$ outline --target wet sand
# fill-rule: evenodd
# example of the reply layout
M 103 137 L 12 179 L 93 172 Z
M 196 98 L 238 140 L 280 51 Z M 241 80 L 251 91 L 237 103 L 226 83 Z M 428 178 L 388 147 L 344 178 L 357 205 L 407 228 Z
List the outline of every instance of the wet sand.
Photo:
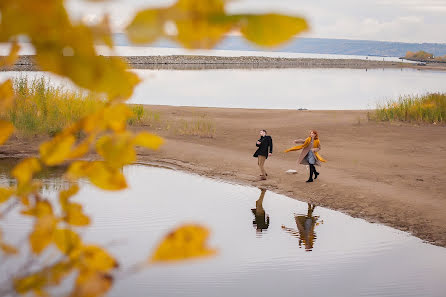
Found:
M 344 212 L 350 215 L 385 224 L 409 232 L 427 241 L 446 247 L 446 126 L 368 122 L 366 111 L 321 111 L 265 110 L 156 106 L 146 106 L 146 108 L 161 113 L 161 121 L 188 120 L 204 115 L 215 123 L 216 132 L 213 138 L 179 135 L 160 127 L 132 127 L 136 130 L 147 129 L 165 137 L 166 142 L 160 151 L 156 152 L 141 149 L 138 154 L 139 162 L 157 164 L 231 182 L 263 188 L 301 200 Z M 307 184 L 308 170 L 305 166 L 295 164 L 299 152 L 283 153 L 285 149 L 293 145 L 293 139 L 306 137 L 310 128 L 319 130 L 322 148 L 321 153 L 328 161 L 319 170 L 321 174 L 315 182 Z M 274 155 L 266 161 L 267 181 L 260 181 L 256 160 L 253 156 L 259 129 L 267 129 L 274 141 Z M 13 138 L 0 148 L 0 157 L 23 157 L 36 154 L 40 138 Z M 296 169 L 299 173 L 292 175 L 284 172 L 289 169 Z

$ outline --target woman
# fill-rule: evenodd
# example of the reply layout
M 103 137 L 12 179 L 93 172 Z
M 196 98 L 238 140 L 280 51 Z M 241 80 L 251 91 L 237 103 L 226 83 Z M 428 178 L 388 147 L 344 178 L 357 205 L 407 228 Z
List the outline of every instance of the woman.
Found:
M 302 151 L 298 159 L 298 164 L 309 165 L 310 167 L 310 176 L 307 182 L 313 182 L 313 173 L 316 180 L 320 173 L 316 171 L 315 165 L 321 166 L 321 162 L 327 162 L 318 153 L 321 149 L 319 138 L 316 130 L 310 130 L 310 135 L 306 140 L 301 139 L 295 140 L 294 143 L 302 143 L 302 145 L 295 146 L 285 151 L 285 152 L 296 151 L 302 149 Z

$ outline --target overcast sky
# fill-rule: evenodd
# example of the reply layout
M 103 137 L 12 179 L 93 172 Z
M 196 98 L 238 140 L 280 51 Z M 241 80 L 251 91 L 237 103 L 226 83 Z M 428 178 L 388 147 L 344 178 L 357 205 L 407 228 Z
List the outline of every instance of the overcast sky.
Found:
M 310 37 L 339 38 L 411 42 L 431 42 L 446 43 L 446 0 L 234 0 L 228 6 L 228 12 L 279 12 L 303 16 L 311 23 L 311 32 L 304 36 Z M 121 31 L 129 21 L 136 10 L 147 7 L 156 6 L 163 6 L 172 4 L 175 0 L 118 0 L 99 3 L 86 2 L 82 0 L 67 0 L 70 13 L 75 17 L 81 17 L 89 21 L 95 21 L 97 17 L 105 12 L 110 13 L 115 31 Z

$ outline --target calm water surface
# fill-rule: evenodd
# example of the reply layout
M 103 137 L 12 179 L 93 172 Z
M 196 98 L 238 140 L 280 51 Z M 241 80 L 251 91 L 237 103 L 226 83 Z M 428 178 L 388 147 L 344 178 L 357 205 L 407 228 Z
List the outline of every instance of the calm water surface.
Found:
M 362 109 L 375 108 L 376 104 L 405 95 L 423 94 L 429 92 L 446 92 L 446 85 L 444 81 L 446 77 L 446 72 L 434 71 L 423 71 L 411 69 L 263 69 L 238 70 L 135 70 L 144 80 L 136 89 L 130 102 L 140 104 L 215 107 L 280 109 L 294 109 L 303 108 L 319 110 Z M 10 77 L 14 77 L 26 75 L 31 77 L 44 75 L 42 72 L 1 72 L 0 80 Z M 55 78 L 56 82 L 64 82 L 59 79 Z
M 135 165 L 124 170 L 131 188 L 117 193 L 105 193 L 86 184 L 74 199 L 84 203 L 87 212 L 94 220 L 92 225 L 84 234 L 84 241 L 97 242 L 106 245 L 126 268 L 131 264 L 146 258 L 154 247 L 169 230 L 184 223 L 196 223 L 208 226 L 212 231 L 210 245 L 219 249 L 218 256 L 211 259 L 154 267 L 124 280 L 118 281 L 109 296 L 269 296 L 408 296 L 433 296 L 444 297 L 446 268 L 446 249 L 427 244 L 409 234 L 384 226 L 353 218 L 339 212 L 308 204 L 256 188 L 235 185 L 167 169 Z M 10 215 L 2 223 L 6 238 L 13 242 L 17 241 L 26 229 L 28 221 L 18 220 L 15 215 Z M 44 191 L 47 195 L 54 196 L 54 188 L 64 186 L 60 179 Z M 11 182 L 4 173 L 0 178 L 1 183 Z M 0 273 L 5 274 L 4 267 L 0 267 Z M 42 176 L 46 180 L 52 176 Z

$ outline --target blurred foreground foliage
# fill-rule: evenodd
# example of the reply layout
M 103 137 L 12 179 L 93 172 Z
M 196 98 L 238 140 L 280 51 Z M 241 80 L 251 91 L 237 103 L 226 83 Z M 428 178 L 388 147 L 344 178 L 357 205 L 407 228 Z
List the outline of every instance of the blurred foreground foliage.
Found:
M 70 19 L 63 0 L 1 0 L 0 5 L 0 42 L 11 43 L 11 53 L 0 61 L 0 66 L 11 66 L 17 58 L 20 49 L 17 39 L 25 37 L 30 41 L 36 52 L 36 61 L 41 70 L 48 71 L 69 79 L 76 85 L 103 99 L 99 105 L 73 118 L 75 122 L 65 123 L 56 129 L 54 137 L 40 145 L 38 156 L 22 160 L 10 173 L 18 182 L 13 186 L 0 189 L 0 219 L 13 210 L 19 210 L 22 215 L 33 217 L 33 228 L 26 241 L 35 257 L 41 257 L 49 247 L 58 249 L 58 254 L 38 267 L 26 266 L 16 271 L 7 271 L 13 282 L 2 286 L 0 294 L 32 294 L 40 296 L 50 296 L 50 289 L 57 287 L 70 276 L 75 275 L 74 284 L 68 296 L 102 296 L 110 290 L 114 281 L 113 274 L 119 267 L 118 262 L 105 248 L 83 241 L 78 232 L 89 225 L 91 220 L 84 212 L 83 205 L 72 201 L 72 197 L 79 192 L 79 179 L 86 179 L 100 189 L 113 191 L 127 188 L 127 184 L 121 168 L 136 161 L 135 145 L 157 150 L 163 141 L 160 137 L 146 132 L 133 133 L 127 129 L 128 121 L 135 115 L 125 102 L 132 94 L 140 80 L 136 74 L 128 70 L 126 63 L 120 57 L 106 57 L 98 55 L 95 48 L 95 43 L 103 43 L 112 49 L 113 45 L 109 19 L 106 14 L 98 24 L 90 25 Z M 227 14 L 225 8 L 227 0 L 179 0 L 170 7 L 140 11 L 131 22 L 127 29 L 128 38 L 135 43 L 150 43 L 159 38 L 168 38 L 176 41 L 188 48 L 211 48 L 232 30 L 240 31 L 245 38 L 257 44 L 271 47 L 286 41 L 295 35 L 307 29 L 307 24 L 303 18 L 273 14 Z M 169 233 L 147 260 L 139 264 L 144 266 L 158 262 L 175 261 L 214 255 L 217 251 L 208 247 L 206 242 L 209 232 L 205 226 L 185 225 Z M 66 178 L 72 183 L 68 189 L 60 191 L 57 201 L 42 197 L 41 185 L 33 176 L 44 168 L 61 165 L 67 165 Z M 0 110 L 6 111 L 16 104 L 20 96 L 14 92 L 12 80 L 0 82 Z M 21 247 L 8 242 L 4 236 L 0 236 L 1 260 L 21 254 Z M 0 123 L 0 144 L 4 143 L 14 131 L 15 127 L 9 120 L 2 119 Z M 96 161 L 86 161 L 81 159 L 94 150 L 101 158 Z

